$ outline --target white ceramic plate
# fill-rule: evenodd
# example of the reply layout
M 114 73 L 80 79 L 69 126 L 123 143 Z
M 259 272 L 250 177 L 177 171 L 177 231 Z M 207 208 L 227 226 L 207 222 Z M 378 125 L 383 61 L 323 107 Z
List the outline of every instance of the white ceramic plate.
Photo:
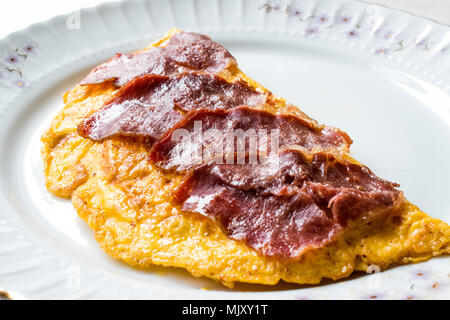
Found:
M 450 222 L 449 186 L 450 172 L 450 28 L 409 14 L 355 1 L 303 0 L 277 3 L 253 0 L 190 0 L 152 1 L 148 0 L 108 4 L 58 17 L 12 34 L 0 42 L 0 286 L 16 297 L 35 298 L 170 298 L 221 299 L 380 298 L 450 298 L 449 270 L 450 257 L 437 258 L 425 263 L 393 268 L 382 273 L 308 287 L 284 284 L 269 286 L 239 285 L 232 291 L 206 279 L 192 277 L 186 271 L 156 267 L 148 271 L 139 271 L 110 258 L 100 249 L 87 225 L 78 217 L 70 202 L 53 196 L 44 188 L 39 138 L 55 111 L 62 107 L 62 93 L 74 86 L 93 66 L 109 58 L 116 52 L 126 52 L 142 48 L 174 26 L 187 30 L 208 34 L 232 52 L 246 73 L 276 93 L 301 106 L 305 112 L 324 123 L 342 128 L 354 138 L 353 152 L 355 157 L 370 167 L 380 176 L 400 183 L 408 198 L 432 216 Z

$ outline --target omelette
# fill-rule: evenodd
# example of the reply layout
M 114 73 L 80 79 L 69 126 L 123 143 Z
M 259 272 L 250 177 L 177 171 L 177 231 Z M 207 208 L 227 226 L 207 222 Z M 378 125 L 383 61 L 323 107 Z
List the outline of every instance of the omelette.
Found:
M 98 130 L 98 126 L 82 127 L 102 112 L 106 106 L 113 106 L 119 98 L 136 92 L 142 72 L 131 67 L 123 74 L 123 65 L 139 56 L 140 62 L 137 66 L 154 63 L 156 55 L 164 57 L 164 70 L 171 70 L 168 77 L 153 78 L 154 85 L 164 84 L 167 91 L 174 87 L 169 82 L 182 77 L 193 68 L 188 55 L 203 48 L 196 43 L 188 45 L 188 51 L 179 49 L 183 41 L 174 38 L 184 32 L 174 28 L 147 48 L 132 55 L 119 55 L 96 68 L 78 85 L 64 94 L 64 108 L 57 113 L 42 136 L 42 153 L 46 186 L 50 192 L 60 197 L 70 199 L 79 216 L 94 230 L 96 240 L 109 255 L 130 265 L 144 269 L 154 265 L 183 268 L 196 277 L 208 277 L 231 288 L 237 282 L 273 285 L 281 281 L 302 284 L 318 284 L 324 279 L 336 280 L 347 277 L 355 271 L 366 271 L 374 265 L 383 270 L 391 266 L 424 261 L 436 256 L 450 253 L 450 228 L 446 223 L 430 217 L 405 199 L 401 192 L 395 192 L 395 206 L 391 204 L 389 215 L 375 216 L 336 233 L 328 241 L 308 246 L 280 257 L 277 242 L 271 247 L 259 247 L 232 235 L 218 220 L 174 201 L 174 197 L 189 181 L 185 171 L 171 170 L 155 161 L 147 140 L 134 134 L 112 134 Z M 226 51 L 216 50 L 215 43 L 208 50 L 208 57 L 215 63 L 201 66 L 204 72 L 214 73 L 213 81 L 241 98 L 230 98 L 227 103 L 251 105 L 248 109 L 266 113 L 288 115 L 303 120 L 302 124 L 322 130 L 315 120 L 245 75 Z M 334 161 L 345 164 L 347 168 L 362 167 L 357 161 L 348 155 L 350 139 L 342 134 L 344 143 L 331 147 Z M 189 118 L 189 110 L 161 110 L 172 116 L 173 121 Z M 156 123 L 158 127 L 152 141 L 160 141 L 166 128 L 159 127 L 165 118 L 161 117 Z M 155 65 L 146 72 L 158 74 L 160 65 Z M 121 132 L 132 133 L 136 126 L 131 128 L 120 128 Z M 173 57 L 163 54 L 175 54 L 181 59 L 174 62 Z M 127 92 L 130 83 L 135 86 L 132 92 Z M 260 96 L 264 98 L 264 104 L 257 102 Z M 313 147 L 307 154 L 319 151 Z M 95 133 L 99 139 L 91 138 Z M 255 95 L 249 99 L 249 92 Z M 204 103 L 204 99 L 194 103 Z

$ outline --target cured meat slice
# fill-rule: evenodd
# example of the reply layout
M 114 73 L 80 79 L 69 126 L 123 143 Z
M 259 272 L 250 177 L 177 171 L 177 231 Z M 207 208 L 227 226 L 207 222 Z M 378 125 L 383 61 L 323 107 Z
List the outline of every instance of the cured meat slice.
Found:
M 256 190 L 263 193 L 268 193 L 276 195 L 284 195 L 297 192 L 302 186 L 305 180 L 310 180 L 336 188 L 352 188 L 363 191 L 394 191 L 399 185 L 379 178 L 375 175 L 365 166 L 339 160 L 332 154 L 324 152 L 310 153 L 300 148 L 283 149 L 279 154 L 262 158 L 262 162 L 254 164 L 231 164 L 212 162 L 203 164 L 203 169 L 209 175 L 213 175 L 222 182 L 236 188 L 243 190 Z
M 208 36 L 187 32 L 178 32 L 171 37 L 166 47 L 153 47 L 145 51 L 133 54 L 118 54 L 109 61 L 100 65 L 91 71 L 84 80 L 81 81 L 81 85 L 102 83 L 106 81 L 113 81 L 118 86 L 122 86 L 134 78 L 147 74 L 164 75 L 168 76 L 193 71 L 201 71 L 214 74 L 236 64 L 234 57 L 221 45 L 213 41 Z
M 260 157 L 273 153 L 278 155 L 278 150 L 294 145 L 300 146 L 308 150 L 326 150 L 335 149 L 346 150 L 352 142 L 346 133 L 331 127 L 316 125 L 307 120 L 291 114 L 277 114 L 267 111 L 243 106 L 227 110 L 219 109 L 215 110 L 201 109 L 193 111 L 166 133 L 164 137 L 153 146 L 151 153 L 151 159 L 164 169 L 182 171 L 195 167 L 212 159 L 217 162 L 232 163 L 245 161 L 240 155 L 248 154 Z M 249 163 L 256 163 L 255 159 L 250 159 Z
M 217 76 L 204 74 L 188 73 L 173 77 L 147 75 L 136 78 L 120 89 L 115 98 L 79 125 L 79 135 L 98 141 L 116 135 L 130 135 L 143 137 L 150 143 L 158 139 L 184 117 L 178 110 L 189 111 L 199 108 L 218 109 L 230 109 L 244 104 L 255 106 L 265 103 L 266 95 L 257 92 L 242 82 L 230 83 Z
M 193 170 L 175 192 L 174 198 L 184 211 L 195 212 L 214 219 L 229 237 L 243 241 L 264 255 L 292 259 L 298 258 L 305 252 L 332 242 L 337 236 L 353 226 L 369 222 L 376 218 L 389 215 L 402 200 L 402 193 L 396 189 L 397 185 L 378 178 L 366 167 L 338 160 L 333 155 L 322 152 L 310 154 L 300 150 L 288 150 L 280 153 L 278 171 L 272 164 L 242 165 L 233 165 L 208 163 Z
M 282 197 L 272 196 L 262 196 L 254 192 L 245 192 L 222 184 L 210 176 L 201 176 L 201 171 L 195 171 L 193 175 L 189 176 L 176 192 L 175 197 L 180 203 L 183 211 L 195 212 L 206 216 L 216 221 L 230 238 L 243 241 L 249 246 L 259 251 L 262 255 L 289 258 L 294 258 L 311 249 L 321 247 L 333 239 L 339 232 L 339 226 L 332 221 L 323 210 L 318 207 L 310 196 L 305 193 Z

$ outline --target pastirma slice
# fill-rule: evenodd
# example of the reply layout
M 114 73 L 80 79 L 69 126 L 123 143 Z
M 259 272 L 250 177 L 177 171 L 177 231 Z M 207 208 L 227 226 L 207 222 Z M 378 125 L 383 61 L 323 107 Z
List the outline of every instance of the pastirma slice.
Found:
M 152 47 L 149 49 L 141 52 L 130 54 L 118 54 L 109 61 L 97 67 L 89 73 L 85 79 L 81 82 L 82 85 L 102 83 L 108 81 L 112 81 L 118 86 L 122 86 L 136 77 L 147 74 L 162 75 L 168 76 L 193 71 L 201 71 L 214 74 L 236 64 L 234 57 L 221 45 L 212 41 L 208 36 L 187 32 L 178 32 L 170 38 L 165 47 Z
M 283 151 L 277 159 L 267 159 L 265 164 L 252 164 L 236 165 L 209 163 L 198 167 L 188 176 L 175 193 L 175 198 L 183 210 L 198 213 L 214 219 L 231 238 L 243 241 L 264 255 L 289 259 L 297 259 L 308 250 L 321 247 L 331 242 L 347 229 L 362 223 L 367 223 L 377 218 L 384 218 L 395 212 L 394 208 L 398 208 L 403 198 L 401 192 L 394 188 L 398 185 L 377 178 L 368 168 L 347 162 L 339 161 L 331 154 L 323 152 L 310 154 L 298 149 Z
M 115 135 L 134 136 L 139 136 L 150 142 L 156 141 L 167 131 L 183 118 L 182 112 L 192 111 L 201 108 L 207 108 L 211 110 L 220 109 L 228 109 L 244 105 L 258 106 L 265 104 L 266 94 L 261 94 L 242 82 L 230 83 L 215 75 L 190 73 L 172 77 L 149 75 L 135 78 L 119 90 L 114 99 L 79 125 L 79 133 L 83 136 L 98 141 Z
M 151 159 L 156 162 L 163 169 L 183 171 L 198 165 L 199 152 L 202 160 L 206 160 L 210 155 L 223 154 L 223 161 L 227 161 L 226 157 L 231 152 L 234 158 L 234 152 L 243 153 L 248 152 L 270 154 L 276 149 L 282 149 L 293 145 L 297 145 L 310 150 L 333 150 L 337 152 L 348 149 L 352 141 L 347 134 L 336 128 L 316 125 L 298 116 L 290 114 L 276 114 L 270 111 L 256 109 L 247 106 L 243 106 L 227 110 L 223 109 L 210 110 L 206 109 L 199 109 L 189 113 L 163 136 L 153 147 L 151 153 Z M 178 139 L 173 135 L 185 132 L 193 134 L 191 138 L 183 136 Z

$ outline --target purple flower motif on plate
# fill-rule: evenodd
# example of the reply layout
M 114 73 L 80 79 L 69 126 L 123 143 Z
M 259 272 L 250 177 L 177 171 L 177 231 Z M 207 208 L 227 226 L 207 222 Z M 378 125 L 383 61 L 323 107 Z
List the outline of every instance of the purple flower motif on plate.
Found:
M 389 49 L 387 48 L 377 48 L 374 52 L 375 54 L 380 55 L 385 55 L 389 53 Z
M 349 16 L 341 16 L 338 20 L 339 23 L 345 24 L 349 24 L 353 19 L 353 17 Z
M 303 12 L 299 10 L 294 8 L 289 8 L 288 6 L 287 12 L 289 17 L 301 17 L 303 14 Z
M 350 30 L 352 31 L 347 32 L 347 36 L 350 38 L 357 38 L 359 35 L 358 31 L 354 30 Z
M 395 33 L 392 31 L 386 31 L 388 32 L 384 33 L 383 38 L 387 40 L 394 38 Z
M 317 17 L 317 21 L 322 24 L 323 24 L 329 21 L 329 16 L 325 15 L 321 15 Z
M 313 35 L 318 33 L 319 32 L 317 28 L 308 28 L 305 30 L 305 34 L 308 36 L 309 35 Z
M 24 88 L 26 85 L 26 83 L 21 79 L 17 80 L 16 79 L 13 83 L 14 86 L 20 88 Z
M 279 11 L 280 9 L 279 5 L 272 5 L 268 3 L 266 3 L 264 4 L 259 8 L 264 10 L 268 13 L 272 12 L 273 11 Z
M 26 53 L 33 53 L 35 49 L 35 46 L 32 44 L 31 43 L 27 43 L 22 46 L 21 51 L 25 52 Z
M 15 55 L 10 55 L 6 57 L 5 60 L 6 62 L 10 64 L 14 64 L 18 63 L 19 60 L 17 56 Z

